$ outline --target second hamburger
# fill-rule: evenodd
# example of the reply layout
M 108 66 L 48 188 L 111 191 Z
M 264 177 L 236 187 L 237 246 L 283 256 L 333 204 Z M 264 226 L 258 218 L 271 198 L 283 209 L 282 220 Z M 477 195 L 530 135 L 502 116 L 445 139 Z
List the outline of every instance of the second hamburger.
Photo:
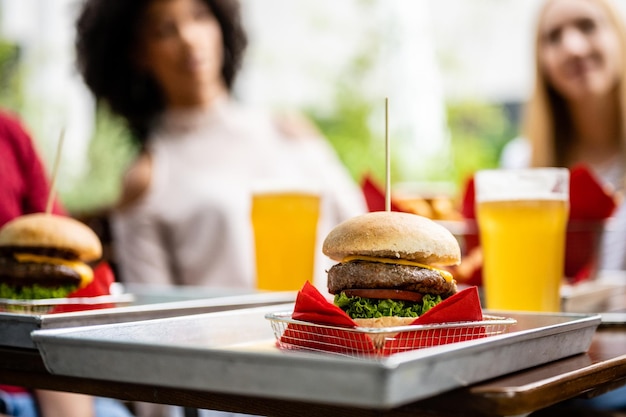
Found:
M 36 213 L 18 217 L 7 223 L 0 230 L 0 298 L 23 299 L 36 299 L 65 297 L 77 289 L 87 286 L 94 278 L 93 269 L 86 263 L 99 259 L 102 254 L 102 247 L 98 236 L 86 225 L 72 218 L 52 214 Z
M 427 218 L 418 215 L 400 212 L 373 212 L 349 219 L 333 229 L 323 242 L 323 253 L 339 263 L 328 270 L 328 291 L 335 296 L 334 302 L 362 327 L 387 327 L 409 324 L 432 307 L 457 292 L 456 282 L 450 273 L 436 267 L 459 264 L 461 258 L 460 247 L 455 237 L 444 227 Z

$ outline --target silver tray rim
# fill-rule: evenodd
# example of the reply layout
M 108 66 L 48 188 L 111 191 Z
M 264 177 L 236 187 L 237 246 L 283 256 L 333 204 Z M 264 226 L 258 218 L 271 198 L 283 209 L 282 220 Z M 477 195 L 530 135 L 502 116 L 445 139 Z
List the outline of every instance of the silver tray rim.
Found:
M 131 293 L 125 293 L 123 294 L 112 294 L 88 297 L 66 297 L 58 298 L 36 299 L 16 299 L 0 298 L 0 307 L 7 306 L 42 307 L 53 307 L 65 305 L 92 305 L 114 303 L 129 303 L 134 301 L 136 297 Z

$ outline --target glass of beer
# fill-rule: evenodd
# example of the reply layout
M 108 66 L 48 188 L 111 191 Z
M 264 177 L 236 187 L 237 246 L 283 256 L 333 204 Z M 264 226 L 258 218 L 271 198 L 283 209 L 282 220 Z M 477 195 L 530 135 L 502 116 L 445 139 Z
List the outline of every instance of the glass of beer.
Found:
M 314 191 L 291 189 L 271 188 L 253 192 L 251 216 L 254 233 L 256 260 L 257 288 L 261 290 L 282 291 L 300 290 L 305 281 L 313 282 L 318 219 L 320 211 L 320 195 Z
M 490 309 L 554 312 L 560 311 L 560 285 L 564 275 L 564 259 L 566 232 L 569 209 L 569 170 L 560 168 L 531 168 L 516 170 L 485 170 L 477 172 L 475 177 L 477 217 L 484 260 L 483 269 L 483 283 L 485 294 L 486 307 Z

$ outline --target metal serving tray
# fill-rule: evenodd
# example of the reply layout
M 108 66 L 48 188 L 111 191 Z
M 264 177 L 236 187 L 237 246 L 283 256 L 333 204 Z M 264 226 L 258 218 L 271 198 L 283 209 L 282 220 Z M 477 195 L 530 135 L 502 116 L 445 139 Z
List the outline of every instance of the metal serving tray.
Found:
M 292 310 L 293 304 L 199 315 L 74 329 L 35 331 L 32 336 L 49 371 L 54 374 L 205 391 L 381 409 L 394 407 L 453 389 L 586 351 L 600 320 L 599 315 L 490 312 L 485 313 L 514 318 L 517 322 L 505 334 L 401 353 L 381 358 L 353 358 L 324 353 L 282 350 L 278 349 L 271 325 L 264 315 L 272 312 Z
M 134 300 L 128 305 L 102 309 L 73 312 L 48 314 L 0 312 L 0 345 L 36 349 L 35 345 L 31 339 L 31 332 L 35 330 L 63 328 L 101 324 L 117 323 L 213 312 L 293 302 L 296 296 L 295 292 L 245 293 L 236 290 L 183 287 L 179 288 L 144 288 L 136 286 L 131 288 Z

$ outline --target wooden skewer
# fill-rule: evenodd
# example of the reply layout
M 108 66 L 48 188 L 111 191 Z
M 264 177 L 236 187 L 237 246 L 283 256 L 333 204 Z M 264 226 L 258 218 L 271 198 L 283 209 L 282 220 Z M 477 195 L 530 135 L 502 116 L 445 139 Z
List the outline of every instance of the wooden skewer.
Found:
M 391 195 L 390 176 L 390 148 L 388 119 L 389 107 L 389 100 L 387 96 L 385 99 L 385 147 L 386 159 L 385 198 L 385 211 L 391 211 L 391 200 L 390 193 Z
M 52 172 L 51 177 L 51 184 L 46 206 L 46 214 L 50 214 L 52 211 L 54 198 L 56 193 L 56 181 L 60 159 L 62 151 L 65 134 L 65 128 L 63 127 L 61 131 L 58 143 Z

